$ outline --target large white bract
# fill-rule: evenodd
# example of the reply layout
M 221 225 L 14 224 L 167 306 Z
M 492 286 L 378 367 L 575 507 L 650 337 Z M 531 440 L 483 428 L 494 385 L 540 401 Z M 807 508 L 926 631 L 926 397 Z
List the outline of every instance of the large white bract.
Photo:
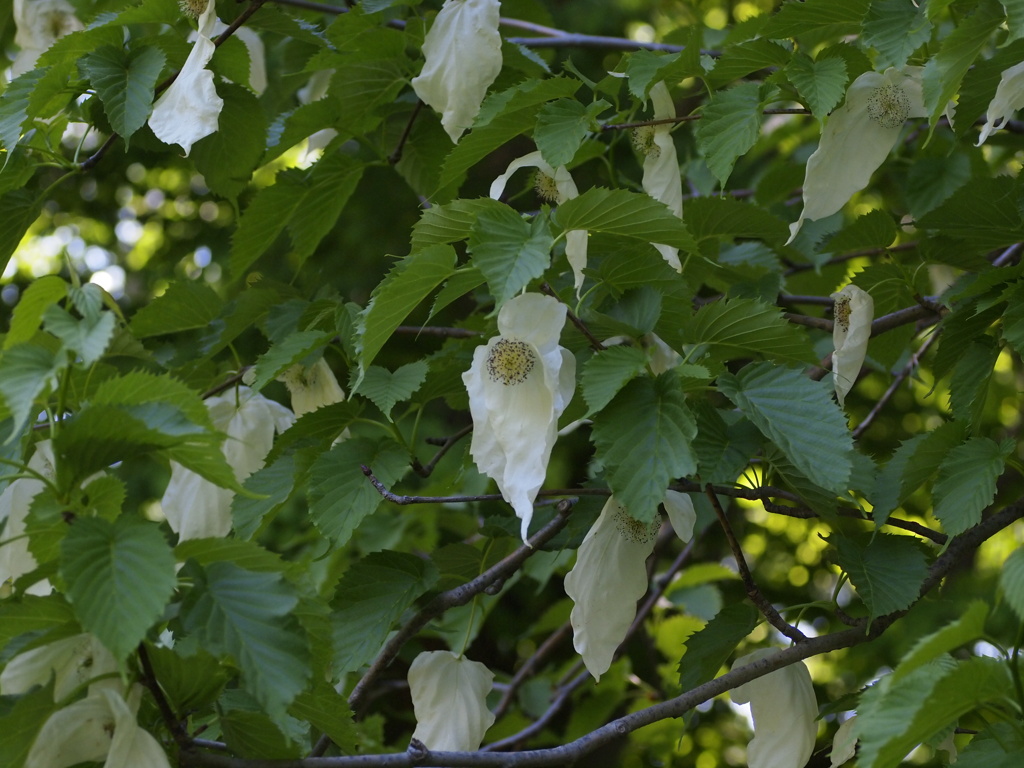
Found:
M 120 671 L 117 662 L 103 644 L 91 633 L 81 633 L 20 653 L 10 660 L 0 674 L 0 695 L 16 695 L 26 693 L 36 686 L 44 686 L 54 679 L 53 697 L 55 702 L 61 702 L 94 680 Z M 99 687 L 109 687 L 110 680 L 118 687 L 121 680 L 115 675 L 92 685 Z
M 214 0 L 209 0 L 206 9 L 199 18 L 197 38 L 190 53 L 176 79 L 156 101 L 148 122 L 155 135 L 164 143 L 181 145 L 187 157 L 194 143 L 218 130 L 219 116 L 224 104 L 216 92 L 213 73 L 206 68 L 216 49 L 212 38 L 218 21 L 216 16 Z
M 642 184 L 644 191 L 653 198 L 665 204 L 675 216 L 682 218 L 683 206 L 682 179 L 675 145 L 671 135 L 672 123 L 653 125 L 652 145 L 644 156 Z M 658 81 L 649 91 L 654 110 L 654 120 L 676 118 L 676 110 L 667 86 L 663 81 Z M 678 248 L 662 244 L 654 244 L 656 248 L 670 266 L 681 273 L 682 267 L 678 254 Z
M 37 563 L 28 546 L 29 539 L 26 535 L 26 521 L 32 501 L 46 488 L 41 480 L 31 476 L 19 478 L 11 482 L 0 495 L 0 522 L 6 521 L 0 536 L 0 587 L 9 580 L 14 581 L 36 569 Z M 29 469 L 50 480 L 55 476 L 53 451 L 51 441 L 45 440 L 38 443 L 28 463 Z M 34 595 L 48 595 L 52 590 L 49 580 L 43 579 L 29 586 L 25 592 Z
M 651 524 L 643 524 L 628 515 L 614 497 L 609 497 L 598 519 L 587 534 L 578 551 L 576 564 L 564 580 L 565 592 L 574 602 L 570 619 L 574 634 L 574 646 L 589 671 L 597 681 L 610 667 L 615 651 L 622 642 L 636 614 L 636 602 L 647 592 L 648 582 L 645 562 L 652 552 L 662 521 L 658 515 Z M 676 533 L 683 542 L 690 540 L 696 518 L 694 507 L 688 495 L 667 490 L 664 505 Z
M 803 768 L 812 754 L 816 740 L 818 708 L 809 671 L 801 660 L 738 686 L 729 693 L 732 701 L 738 704 L 749 704 L 754 723 L 754 736 L 748 744 L 747 761 L 749 768 Z M 733 666 L 734 670 L 778 653 L 777 649 L 768 648 L 755 651 L 738 659 Z
M 291 396 L 292 410 L 296 418 L 322 407 L 345 401 L 345 394 L 325 359 L 319 358 L 311 367 L 297 363 L 289 367 L 279 378 L 286 386 Z
M 447 650 L 420 653 L 409 666 L 408 679 L 413 706 L 417 724 L 413 736 L 432 751 L 474 751 L 479 748 L 486 731 L 496 718 L 486 705 L 486 698 L 492 687 L 494 675 L 484 664 L 459 657 Z
M 507 301 L 498 313 L 498 335 L 476 348 L 470 369 L 463 374 L 474 426 L 470 452 L 480 471 L 495 480 L 504 499 L 511 504 L 521 521 L 521 535 L 525 542 L 533 512 L 533 503 L 546 475 L 548 460 L 557 436 L 557 421 L 572 397 L 575 387 L 575 357 L 557 344 L 566 316 L 566 308 L 554 298 L 528 293 Z
M 500 0 L 446 0 L 426 36 L 423 47 L 425 62 L 421 73 L 412 80 L 412 86 L 420 99 L 441 114 L 441 123 L 453 142 L 457 142 L 465 130 L 472 125 L 488 88 L 498 75 L 502 66 L 501 39 L 498 30 L 500 11 Z
M 83 25 L 75 15 L 73 7 L 65 0 L 13 0 L 13 18 L 16 26 L 15 43 L 21 48 L 12 65 L 11 75 L 13 79 L 33 69 L 39 57 L 58 39 L 66 35 L 83 29 Z
M 855 383 L 865 359 L 870 336 L 874 312 L 873 298 L 869 294 L 851 283 L 831 296 L 834 301 L 833 350 L 832 365 L 835 390 L 839 404 L 843 405 L 847 394 Z

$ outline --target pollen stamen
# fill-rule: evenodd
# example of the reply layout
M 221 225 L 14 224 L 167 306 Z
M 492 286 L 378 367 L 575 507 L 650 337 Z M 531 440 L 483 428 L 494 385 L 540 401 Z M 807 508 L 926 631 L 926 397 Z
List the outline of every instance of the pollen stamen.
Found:
M 910 101 L 902 87 L 894 84 L 885 84 L 875 89 L 868 101 L 867 110 L 869 117 L 884 128 L 896 128 L 902 125 L 910 115 Z
M 492 347 L 486 359 L 485 366 L 488 375 L 492 381 L 508 386 L 513 386 L 525 382 L 537 363 L 537 354 L 529 344 L 520 340 L 499 338 Z

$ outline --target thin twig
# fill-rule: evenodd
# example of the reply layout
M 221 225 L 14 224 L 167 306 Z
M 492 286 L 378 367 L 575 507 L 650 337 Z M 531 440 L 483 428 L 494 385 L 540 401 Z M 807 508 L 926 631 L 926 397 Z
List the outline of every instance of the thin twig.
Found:
M 416 104 L 411 114 L 394 150 L 388 158 L 389 165 L 395 165 L 401 160 L 405 144 L 406 144 L 416 120 L 424 106 L 424 102 L 418 98 Z
M 157 679 L 147 650 L 144 643 L 140 643 L 137 650 L 142 671 L 141 682 L 151 693 L 156 703 L 165 724 L 180 749 L 184 750 L 193 748 L 194 743 L 180 721 L 175 715 Z
M 470 424 L 447 438 L 440 444 L 440 448 L 430 460 L 424 465 L 420 463 L 418 459 L 414 458 L 411 465 L 414 472 L 424 478 L 429 477 L 442 457 L 461 439 L 472 432 L 473 426 L 474 425 Z
M 865 418 L 852 432 L 853 439 L 858 439 L 872 424 L 903 383 L 919 365 L 920 360 L 926 353 L 930 347 L 938 338 L 938 333 L 932 333 L 922 344 L 899 373 L 897 373 L 887 390 L 879 399 Z
M 531 656 L 520 666 L 507 687 L 493 712 L 497 721 L 505 714 L 522 684 L 534 674 L 541 664 L 563 641 L 573 633 L 570 622 L 566 622 L 545 639 Z
M 724 531 L 737 565 L 748 596 L 772 626 L 778 629 L 781 633 L 795 642 L 807 642 L 807 637 L 796 628 L 788 624 L 758 588 L 746 563 L 742 550 L 725 513 L 710 483 L 705 486 L 705 492 L 713 507 Z
M 593 335 L 582 320 L 577 316 L 567 307 L 566 310 L 567 317 L 570 321 L 584 336 L 588 341 L 593 349 L 598 352 L 605 349 L 604 344 Z M 548 283 L 543 283 L 540 287 L 540 291 L 560 301 L 562 301 Z

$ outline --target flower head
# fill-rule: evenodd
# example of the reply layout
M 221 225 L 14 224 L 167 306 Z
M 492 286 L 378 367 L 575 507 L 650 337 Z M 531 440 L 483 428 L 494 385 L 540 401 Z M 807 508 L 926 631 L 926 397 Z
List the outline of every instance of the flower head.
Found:
M 246 387 L 239 387 L 237 391 L 209 398 L 206 402 L 214 427 L 228 435 L 222 447 L 227 463 L 232 467 L 237 480 L 242 481 L 261 468 L 271 448 L 275 430 L 280 433 L 294 422 L 293 412 Z M 178 464 L 171 461 L 171 477 L 161 501 L 163 511 L 172 529 L 179 534 L 179 541 L 196 538 L 225 536 L 231 529 L 231 505 L 234 494 L 230 489 L 220 487 Z
M 472 366 L 462 377 L 467 389 L 474 427 L 470 452 L 480 471 L 495 480 L 502 495 L 522 521 L 521 534 L 525 542 L 533 511 L 533 502 L 545 478 L 548 460 L 557 435 L 557 421 L 572 397 L 575 387 L 575 357 L 557 344 L 566 316 L 566 308 L 554 298 L 527 293 L 506 301 L 498 315 L 498 335 L 475 349 Z
M 986 111 L 986 120 L 978 140 L 977 145 L 984 143 L 994 130 L 1002 128 L 1015 111 L 1024 107 L 1024 61 L 1003 71 L 994 96 Z
M 647 592 L 648 580 L 645 563 L 652 551 L 661 523 L 660 516 L 649 524 L 641 523 L 628 515 L 614 497 L 609 497 L 598 519 L 587 534 L 578 551 L 576 564 L 564 579 L 565 592 L 575 602 L 571 614 L 575 648 L 596 680 L 609 669 L 616 650 L 623 640 L 636 614 L 636 602 Z M 692 502 L 688 495 L 667 490 L 664 505 L 679 539 L 687 542 L 691 538 L 696 517 Z
M 478 749 L 486 731 L 496 718 L 486 707 L 486 697 L 492 687 L 494 675 L 483 664 L 458 657 L 447 650 L 420 653 L 409 667 L 408 680 L 417 724 L 413 736 L 433 751 L 473 751 Z
M 25 535 L 27 518 L 32 500 L 45 489 L 43 482 L 33 477 L 22 477 L 11 482 L 0 496 L 0 521 L 6 520 L 0 539 L 0 586 L 8 580 L 13 581 L 36 569 L 37 563 L 28 546 L 28 539 Z M 53 450 L 49 439 L 38 443 L 28 465 L 30 469 L 49 479 L 53 479 L 55 475 Z M 25 592 L 36 595 L 48 595 L 51 591 L 49 580 L 43 580 L 29 587 Z
M 791 225 L 790 243 L 794 240 L 805 220 L 818 220 L 837 212 L 858 191 L 866 186 L 875 170 L 883 163 L 895 144 L 904 123 L 910 117 L 928 117 L 923 101 L 922 82 L 923 68 L 909 66 L 902 69 L 890 68 L 883 73 L 867 72 L 855 79 L 848 89 L 844 105 L 834 111 L 827 120 L 818 147 L 807 161 L 803 193 L 804 208 L 797 222 Z
M 870 336 L 874 311 L 873 300 L 869 293 L 850 283 L 840 291 L 831 295 L 834 300 L 833 352 L 832 363 L 835 390 L 839 404 L 843 406 L 846 395 L 856 381 L 864 361 Z
M 298 363 L 291 366 L 278 378 L 284 382 L 292 398 L 292 410 L 296 418 L 322 407 L 345 401 L 345 394 L 326 361 L 322 357 L 309 367 Z
M 457 142 L 463 132 L 472 125 L 488 88 L 500 72 L 502 64 L 501 39 L 498 31 L 500 7 L 500 0 L 446 0 L 425 38 L 423 49 L 425 63 L 421 73 L 411 81 L 418 98 L 441 113 L 442 125 L 453 142 Z
M 65 0 L 14 0 L 13 9 L 13 18 L 16 26 L 15 43 L 21 48 L 12 65 L 11 76 L 16 77 L 34 68 L 37 60 L 56 40 L 72 32 L 82 30 L 83 26 L 74 13 L 73 7 Z
M 732 701 L 738 704 L 749 704 L 754 724 L 754 736 L 747 746 L 748 768 L 803 768 L 812 753 L 816 738 L 818 709 L 809 671 L 801 660 L 738 686 L 729 693 Z M 776 653 L 776 649 L 760 649 L 739 659 L 733 665 L 734 670 Z
M 55 641 L 34 649 L 20 653 L 9 661 L 0 676 L 0 695 L 15 695 L 25 693 L 37 685 L 46 685 L 53 676 L 55 683 L 53 697 L 56 702 L 62 701 L 78 689 L 95 679 L 118 671 L 118 663 L 103 644 L 92 634 L 85 633 Z M 120 679 L 115 677 L 90 686 L 90 692 L 109 685 L 120 686 Z
M 184 65 L 175 80 L 156 101 L 148 122 L 156 137 L 166 144 L 179 144 L 188 156 L 194 143 L 218 130 L 219 115 L 225 103 L 216 92 L 213 73 L 206 68 L 216 49 L 212 39 L 218 20 L 216 16 L 214 0 L 208 0 L 205 11 L 199 17 L 198 36 Z
M 653 126 L 649 147 L 645 152 L 642 183 L 644 191 L 653 198 L 663 203 L 678 217 L 682 218 L 682 182 L 676 148 L 670 132 L 673 125 L 667 123 Z M 649 90 L 654 109 L 654 120 L 676 118 L 676 110 L 667 86 L 663 81 L 659 81 Z M 660 252 L 667 263 L 677 271 L 682 270 L 677 248 L 661 244 L 655 244 L 655 248 Z
M 538 172 L 537 189 L 541 197 L 557 204 L 576 198 L 579 194 L 577 186 L 564 165 L 554 169 L 543 158 L 541 152 L 535 150 L 512 161 L 504 173 L 495 178 L 489 189 L 489 196 L 493 199 L 499 199 L 503 193 L 507 182 L 516 171 L 525 167 L 535 167 Z M 583 270 L 587 265 L 588 234 L 586 230 L 572 230 L 566 233 L 565 253 L 574 274 L 574 284 L 578 295 L 583 283 Z

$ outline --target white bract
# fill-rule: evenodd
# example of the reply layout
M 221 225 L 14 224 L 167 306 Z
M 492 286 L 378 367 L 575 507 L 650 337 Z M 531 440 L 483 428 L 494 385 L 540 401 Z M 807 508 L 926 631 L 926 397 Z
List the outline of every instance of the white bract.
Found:
M 1024 107 L 1024 61 L 1003 71 L 994 96 L 986 111 L 985 123 L 980 134 L 977 144 L 979 146 L 986 141 L 992 132 L 1003 127 L 1015 111 Z
M 812 754 L 816 738 L 818 709 L 809 670 L 801 660 L 738 686 L 729 693 L 732 701 L 738 704 L 749 704 L 754 724 L 754 736 L 748 744 L 747 759 L 749 768 L 803 768 Z M 760 649 L 739 659 L 733 665 L 734 670 L 776 653 L 777 649 Z
M 502 66 L 501 39 L 498 30 L 500 11 L 500 0 L 446 0 L 425 38 L 423 49 L 425 62 L 421 73 L 411 81 L 418 97 L 441 114 L 441 123 L 453 142 L 457 142 L 463 132 L 472 125 L 488 88 L 498 75 Z
M 126 701 L 120 692 L 112 688 L 101 688 L 51 715 L 40 731 L 25 761 L 25 768 L 65 768 L 85 762 L 101 762 L 104 768 L 171 768 L 165 753 L 153 736 L 137 725 L 136 716 L 142 693 L 142 686 L 135 685 Z
M 33 69 L 39 57 L 58 39 L 72 32 L 82 30 L 83 26 L 74 13 L 73 7 L 65 0 L 13 0 L 13 18 L 16 28 L 14 43 L 19 46 L 20 50 L 12 65 L 11 76 L 15 78 Z
M 504 173 L 495 178 L 489 189 L 489 196 L 493 199 L 500 199 L 511 176 L 518 170 L 525 167 L 536 168 L 540 175 L 537 184 L 537 190 L 540 196 L 559 205 L 579 196 L 578 188 L 565 166 L 559 166 L 556 170 L 545 161 L 540 151 L 534 151 L 512 161 Z M 583 270 L 587 265 L 588 231 L 584 230 L 572 230 L 566 233 L 565 254 L 574 274 L 574 284 L 578 296 L 584 280 Z
M 495 480 L 504 499 L 511 504 L 521 521 L 521 535 L 525 542 L 533 512 L 533 503 L 546 475 L 547 465 L 557 434 L 557 421 L 572 397 L 575 387 L 575 357 L 557 344 L 566 316 L 566 308 L 554 298 L 527 293 L 507 301 L 499 312 L 497 323 L 499 334 L 475 349 L 472 366 L 462 377 L 466 387 L 474 426 L 470 452 L 480 471 Z
M 214 427 L 228 435 L 221 448 L 239 483 L 264 466 L 265 457 L 271 449 L 275 430 L 280 433 L 294 422 L 294 416 L 290 410 L 245 387 L 239 387 L 237 391 L 209 398 L 205 401 Z M 196 538 L 225 537 L 231 528 L 231 505 L 234 494 L 232 490 L 220 487 L 175 462 L 171 462 L 171 477 L 161 501 L 161 507 L 172 529 L 179 534 L 179 541 Z
M 46 685 L 53 677 L 55 686 L 53 697 L 56 702 L 62 701 L 83 686 L 95 679 L 118 671 L 118 665 L 115 659 L 96 637 L 88 632 L 59 640 L 19 654 L 9 661 L 0 676 L 0 695 L 14 695 L 26 693 L 37 685 Z M 120 678 L 115 676 L 94 685 L 98 687 L 120 686 Z
M 345 401 L 345 394 L 326 361 L 321 357 L 312 365 L 308 367 L 298 363 L 291 366 L 278 378 L 285 384 L 291 396 L 292 410 L 296 418 L 325 406 Z
M 870 336 L 874 312 L 873 299 L 869 294 L 851 283 L 838 292 L 831 295 L 834 301 L 834 314 L 832 367 L 835 390 L 839 404 L 843 405 L 847 394 L 855 383 L 864 361 Z
M 587 534 L 578 551 L 576 564 L 564 579 L 565 592 L 574 602 L 571 617 L 575 648 L 596 680 L 609 669 L 615 652 L 623 640 L 636 614 L 636 602 L 647 592 L 648 582 L 645 562 L 652 552 L 661 523 L 660 515 L 651 524 L 643 524 L 631 517 L 613 497 L 609 497 L 598 519 Z M 688 495 L 669 490 L 666 494 L 664 505 L 676 534 L 684 543 L 691 538 L 696 517 L 693 505 Z
M 22 477 L 11 482 L 0 496 L 0 521 L 7 520 L 0 535 L 0 586 L 9 580 L 14 581 L 37 568 L 37 562 L 28 548 L 28 539 L 26 535 L 26 521 L 32 501 L 45 487 L 43 482 L 33 477 Z M 53 450 L 49 439 L 38 443 L 28 465 L 30 469 L 51 480 L 55 477 Z M 51 591 L 49 580 L 42 580 L 28 587 L 26 593 L 36 595 L 48 595 Z
M 856 714 L 843 722 L 837 730 L 833 740 L 832 748 L 830 754 L 831 768 L 836 768 L 853 758 L 856 753 L 857 740 L 856 725 L 857 718 Z
M 420 653 L 409 667 L 408 680 L 417 724 L 413 736 L 433 751 L 474 751 L 479 748 L 486 731 L 496 718 L 486 705 L 486 698 L 492 687 L 494 674 L 483 664 L 458 657 L 447 650 Z
M 205 10 L 199 17 L 197 38 L 185 63 L 175 80 L 156 101 L 148 122 L 155 135 L 164 143 L 181 145 L 187 157 L 194 143 L 218 130 L 219 115 L 225 103 L 216 92 L 213 73 L 206 68 L 216 49 L 212 38 L 218 21 L 215 12 L 215 0 L 209 0 Z
M 683 204 L 682 181 L 676 149 L 670 132 L 673 124 L 668 123 L 654 126 L 650 147 L 646 149 L 643 165 L 642 187 L 647 194 L 666 205 L 676 217 L 682 218 Z M 676 110 L 667 86 L 663 81 L 659 81 L 649 90 L 654 110 L 654 120 L 676 118 Z M 659 251 L 667 263 L 677 271 L 682 270 L 677 248 L 662 244 L 655 244 L 655 248 Z
M 260 95 L 265 91 L 267 84 L 266 60 L 265 49 L 262 39 L 256 31 L 243 25 L 234 31 L 233 35 L 245 45 L 250 59 L 250 70 L 248 86 L 255 94 Z M 228 25 L 217 17 L 210 35 L 211 39 L 215 38 L 228 29 Z M 189 42 L 195 42 L 198 38 L 198 32 L 194 32 L 189 35 Z
M 883 73 L 867 72 L 855 79 L 847 91 L 845 103 L 828 117 L 818 147 L 807 161 L 803 191 L 804 207 L 799 219 L 791 227 L 790 243 L 794 240 L 805 220 L 817 220 L 838 212 L 854 194 L 866 186 L 875 170 L 883 163 L 895 144 L 906 119 L 913 117 L 927 117 L 922 91 L 922 68 L 909 66 L 902 69 L 890 68 Z

